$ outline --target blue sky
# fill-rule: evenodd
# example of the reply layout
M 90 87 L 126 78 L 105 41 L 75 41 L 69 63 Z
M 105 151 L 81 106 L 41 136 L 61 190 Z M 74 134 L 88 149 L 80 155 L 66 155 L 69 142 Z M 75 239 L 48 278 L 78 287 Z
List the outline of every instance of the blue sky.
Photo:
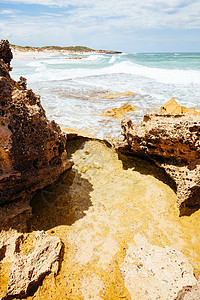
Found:
M 118 50 L 126 52 L 200 52 L 200 0 L 88 0 L 7 0 L 0 1 L 0 38 L 7 39 L 13 44 L 22 45 L 38 46 L 53 45 L 67 46 L 74 45 L 84 45 L 96 49 Z

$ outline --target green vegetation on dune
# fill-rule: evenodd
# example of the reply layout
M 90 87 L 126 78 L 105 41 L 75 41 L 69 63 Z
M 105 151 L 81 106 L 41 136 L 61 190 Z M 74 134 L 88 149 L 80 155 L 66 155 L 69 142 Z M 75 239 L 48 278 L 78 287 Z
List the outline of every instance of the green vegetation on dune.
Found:
M 10 44 L 11 48 L 16 50 L 23 51 L 37 51 L 50 50 L 54 50 L 59 51 L 63 50 L 77 52 L 89 52 L 96 51 L 92 49 L 87 47 L 81 46 L 70 46 L 66 47 L 54 46 L 34 47 L 28 46 L 22 46 L 14 45 Z

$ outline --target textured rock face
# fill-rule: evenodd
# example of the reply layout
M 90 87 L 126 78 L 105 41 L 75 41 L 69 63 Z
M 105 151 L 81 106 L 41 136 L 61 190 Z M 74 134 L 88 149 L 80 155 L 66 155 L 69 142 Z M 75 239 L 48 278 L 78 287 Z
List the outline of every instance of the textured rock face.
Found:
M 38 231 L 30 235 L 20 234 L 13 230 L 6 232 L 1 232 L 0 237 L 1 237 L 0 250 L 1 255 L 0 260 L 3 265 L 10 267 L 6 293 L 0 293 L 1 299 L 7 300 L 5 299 L 21 298 L 31 294 L 36 290 L 46 275 L 52 272 L 56 274 L 59 268 L 59 259 L 62 245 L 60 239 L 57 237 L 50 236 L 43 231 Z M 3 283 L 5 275 L 1 276 L 1 284 Z
M 105 98 L 109 99 L 113 99 L 117 98 L 121 96 L 126 96 L 135 95 L 135 93 L 130 91 L 126 91 L 126 92 L 117 93 L 113 94 L 110 94 Z
M 173 97 L 166 103 L 161 107 L 160 112 L 161 113 L 165 113 L 182 114 L 199 115 L 200 115 L 200 112 L 195 110 L 194 108 L 188 108 L 180 105 L 176 102 L 174 97 Z
M 200 277 L 198 277 L 198 279 L 197 283 L 193 286 L 187 286 L 183 287 L 181 291 L 179 291 L 177 298 L 174 300 L 195 300 L 200 299 Z
M 0 227 L 0 232 L 3 230 L 9 230 L 9 228 L 14 228 L 18 230 L 20 232 L 25 232 L 27 228 L 27 226 L 26 221 L 31 218 L 32 214 L 32 208 L 30 205 L 30 200 L 31 199 L 27 198 L 25 200 L 23 199 L 19 200 L 21 201 L 16 201 L 0 206 L 0 214 L 1 218 Z
M 109 117 L 117 118 L 119 121 L 127 114 L 132 111 L 138 110 L 138 107 L 134 107 L 133 105 L 129 104 L 124 104 L 124 105 L 118 108 L 116 108 L 110 109 L 102 113 L 102 116 Z
M 133 299 L 145 299 L 151 300 L 158 299 L 163 300 L 170 299 L 174 300 L 180 288 L 187 284 L 193 285 L 197 282 L 193 274 L 193 269 L 184 255 L 180 252 L 169 247 L 159 247 L 151 244 L 143 237 L 139 235 L 135 235 L 136 246 L 130 244 L 123 262 L 120 267 L 120 270 L 124 278 L 126 288 L 127 288 Z
M 0 59 L 2 59 L 6 64 L 10 65 L 10 63 L 13 57 L 12 53 L 9 47 L 9 43 L 6 39 L 6 41 L 1 41 L 0 46 Z
M 200 205 L 200 141 L 200 116 L 196 115 L 183 115 L 161 114 L 146 114 L 143 121 L 140 125 L 136 126 L 129 120 L 122 121 L 122 126 L 124 133 L 124 135 L 133 153 L 147 157 L 155 161 L 156 164 L 164 168 L 167 173 L 175 180 L 177 187 L 177 198 L 178 204 L 184 213 L 185 207 L 189 207 L 194 208 Z
M 26 79 L 22 78 L 17 82 L 11 79 L 9 74 L 10 68 L 10 62 L 12 55 L 7 41 L 1 41 L 0 46 L 0 139 L 0 204 L 8 201 L 24 199 L 38 189 L 50 184 L 58 178 L 60 174 L 71 167 L 71 163 L 67 160 L 65 151 L 66 139 L 60 128 L 54 121 L 50 122 L 45 116 L 45 112 L 41 105 L 39 96 L 35 95 L 32 91 L 26 88 Z

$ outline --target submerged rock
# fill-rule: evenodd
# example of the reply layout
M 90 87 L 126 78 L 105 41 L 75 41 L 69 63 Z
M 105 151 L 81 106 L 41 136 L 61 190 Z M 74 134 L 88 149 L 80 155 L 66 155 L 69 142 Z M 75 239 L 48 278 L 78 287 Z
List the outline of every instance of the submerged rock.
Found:
M 122 130 L 123 128 L 125 138 L 129 145 L 132 153 L 150 158 L 152 160 L 166 171 L 176 183 L 177 187 L 177 201 L 182 214 L 186 213 L 186 208 L 197 209 L 200 204 L 200 149 L 200 116 L 196 115 L 174 114 L 156 114 L 154 113 L 145 115 L 142 123 L 138 126 L 133 124 L 131 120 L 122 120 Z
M 106 99 L 107 98 L 108 99 L 112 99 L 119 98 L 121 96 L 126 96 L 135 95 L 135 93 L 130 91 L 125 91 L 127 92 L 124 92 L 112 94 L 107 95 Z
M 19 82 L 14 81 L 9 75 L 10 67 L 10 62 L 12 58 L 12 54 L 7 41 L 1 41 L 0 46 L 0 204 L 10 201 L 24 199 L 38 189 L 48 185 L 56 180 L 63 172 L 71 167 L 71 163 L 67 159 L 67 154 L 65 150 L 66 140 L 66 136 L 62 133 L 60 128 L 54 121 L 50 122 L 46 117 L 45 112 L 41 105 L 39 96 L 34 94 L 32 90 L 26 88 L 26 79 L 21 77 Z
M 110 109 L 102 113 L 102 116 L 109 117 L 118 118 L 116 119 L 121 120 L 124 116 L 128 114 L 129 112 L 138 110 L 139 108 L 130 104 L 125 104 L 121 106 L 122 107 Z
M 77 57 L 72 56 L 74 57 L 68 57 L 65 59 L 69 59 L 67 60 L 71 59 L 75 60 L 73 59 L 78 60 L 87 58 L 87 56 L 80 56 L 82 57 L 76 56 Z

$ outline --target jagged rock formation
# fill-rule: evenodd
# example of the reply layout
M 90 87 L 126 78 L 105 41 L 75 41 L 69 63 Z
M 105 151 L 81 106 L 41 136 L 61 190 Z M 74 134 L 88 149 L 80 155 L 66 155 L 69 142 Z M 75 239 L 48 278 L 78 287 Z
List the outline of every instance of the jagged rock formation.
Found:
M 9 47 L 9 43 L 6 39 L 6 41 L 1 41 L 0 46 L 0 59 L 9 66 L 10 66 L 10 63 L 13 57 L 12 53 Z
M 102 116 L 106 117 L 110 117 L 117 118 L 119 121 L 126 115 L 130 112 L 138 110 L 139 108 L 130 104 L 125 104 L 121 106 L 122 107 L 110 109 L 102 113 Z
M 39 96 L 34 94 L 32 90 L 26 88 L 26 79 L 21 77 L 19 82 L 14 81 L 9 75 L 10 67 L 10 63 L 12 56 L 8 41 L 1 41 L 0 46 L 0 204 L 10 201 L 24 199 L 30 195 L 38 189 L 43 187 L 55 181 L 59 176 L 63 172 L 71 167 L 71 163 L 67 160 L 65 148 L 66 144 L 66 137 L 61 131 L 60 127 L 53 121 L 51 123 L 46 117 L 45 112 L 41 105 Z
M 1 255 L 0 260 L 4 265 L 11 265 L 9 272 L 9 276 L 6 293 L 0 293 L 0 298 L 3 300 L 16 298 L 23 298 L 33 293 L 38 287 L 46 275 L 52 272 L 56 274 L 59 269 L 59 259 L 62 246 L 60 239 L 57 237 L 49 235 L 43 231 L 38 231 L 31 235 L 21 234 L 13 230 L 1 233 L 0 236 L 1 237 L 0 250 Z M 1 285 L 6 280 L 5 273 L 1 278 Z
M 160 112 L 161 113 L 165 113 L 182 114 L 199 115 L 200 115 L 200 112 L 195 110 L 194 108 L 188 108 L 184 106 L 179 105 L 175 100 L 175 98 L 173 97 L 166 103 L 161 107 Z
M 124 132 L 124 135 L 131 149 L 132 153 L 150 158 L 152 160 L 166 171 L 176 183 L 177 187 L 177 201 L 182 214 L 186 213 L 186 209 L 188 207 L 192 209 L 198 208 L 200 204 L 200 141 L 200 116 L 196 115 L 172 114 L 146 114 L 141 124 L 137 126 L 133 124 L 131 120 L 122 120 L 122 128 Z M 193 211 L 189 212 L 187 209 L 187 214 Z

